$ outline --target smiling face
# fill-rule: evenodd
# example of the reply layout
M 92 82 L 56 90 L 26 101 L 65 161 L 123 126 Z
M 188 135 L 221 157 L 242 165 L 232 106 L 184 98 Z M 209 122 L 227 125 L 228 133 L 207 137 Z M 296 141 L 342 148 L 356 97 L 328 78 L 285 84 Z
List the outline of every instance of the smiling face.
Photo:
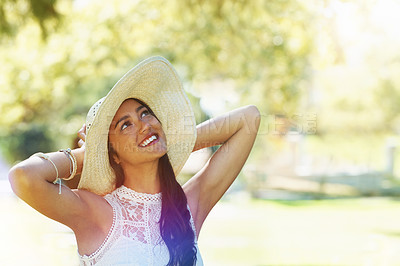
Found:
M 123 167 L 126 165 L 136 165 L 157 160 L 167 152 L 167 147 L 166 138 L 163 130 L 161 124 L 148 108 L 134 99 L 127 99 L 121 104 L 112 121 L 109 130 L 109 141 L 116 153 L 114 157 L 115 162 Z

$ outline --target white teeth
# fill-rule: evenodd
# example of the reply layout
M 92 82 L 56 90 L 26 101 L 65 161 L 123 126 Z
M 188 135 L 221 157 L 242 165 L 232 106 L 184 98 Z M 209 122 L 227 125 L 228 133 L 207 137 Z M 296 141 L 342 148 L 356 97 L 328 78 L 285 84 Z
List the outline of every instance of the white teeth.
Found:
M 140 146 L 145 147 L 146 146 L 151 142 L 156 139 L 158 138 L 154 135 L 152 136 L 143 142 Z

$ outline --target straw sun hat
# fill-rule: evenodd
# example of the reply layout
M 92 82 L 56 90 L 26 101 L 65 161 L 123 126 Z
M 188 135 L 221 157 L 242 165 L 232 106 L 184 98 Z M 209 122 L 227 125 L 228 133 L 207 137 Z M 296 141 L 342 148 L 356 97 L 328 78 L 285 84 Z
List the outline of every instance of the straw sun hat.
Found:
M 153 111 L 160 121 L 167 138 L 167 152 L 176 176 L 179 173 L 193 149 L 196 139 L 196 125 L 193 111 L 189 101 L 184 91 L 183 86 L 176 72 L 172 66 L 165 58 L 157 56 L 144 60 L 125 74 L 114 86 L 107 95 L 94 104 L 89 111 L 86 121 L 86 136 L 84 166 L 78 188 L 90 191 L 99 195 L 104 195 L 113 191 L 116 187 L 116 178 L 114 172 L 109 163 L 108 150 L 108 131 L 113 118 L 123 101 L 129 98 L 136 98 L 147 104 Z

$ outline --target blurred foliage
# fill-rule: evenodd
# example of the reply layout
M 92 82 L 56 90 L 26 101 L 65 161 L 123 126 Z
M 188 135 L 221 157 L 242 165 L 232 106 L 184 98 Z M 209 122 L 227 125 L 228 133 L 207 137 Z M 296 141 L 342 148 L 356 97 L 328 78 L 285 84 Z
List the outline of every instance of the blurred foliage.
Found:
M 2 0 L 0 3 L 0 31 L 4 36 L 13 37 L 18 33 L 19 29 L 33 22 L 34 23 L 38 24 L 41 30 L 41 35 L 44 40 L 47 36 L 50 30 L 55 29 L 61 18 L 59 13 L 56 8 L 57 0 Z
M 28 125 L 26 124 L 19 124 L 14 130 L 11 135 L 6 138 L 2 138 L 0 142 L 6 154 L 4 155 L 8 158 L 17 158 L 22 159 L 26 158 L 35 153 L 41 150 L 45 150 L 49 151 L 54 149 L 51 139 L 49 135 L 49 130 L 47 125 L 33 124 Z
M 397 25 L 399 21 L 398 14 L 400 3 L 392 0 L 382 1 L 360 1 L 330 1 L 327 5 L 313 9 L 321 14 L 318 27 L 318 34 L 315 41 L 316 47 L 312 57 L 312 62 L 314 74 L 311 98 L 314 103 L 314 110 L 318 111 L 319 134 L 360 135 L 373 135 L 384 133 L 388 135 L 400 134 L 399 124 L 400 118 L 398 103 L 400 92 L 400 80 L 397 74 L 400 70 L 398 47 L 400 43 L 399 33 Z
M 69 146 L 77 131 L 84 122 L 87 111 L 96 100 L 104 95 L 123 74 L 142 59 L 157 54 L 164 56 L 176 67 L 192 102 L 198 123 L 221 112 L 246 104 L 258 105 L 263 117 L 259 136 L 251 156 L 263 162 L 283 151 L 284 136 L 289 131 L 315 135 L 311 140 L 318 156 L 344 156 L 351 161 L 366 160 L 383 163 L 385 137 L 400 134 L 400 89 L 398 48 L 400 41 L 397 23 L 400 6 L 396 1 L 331 0 L 317 1 L 284 0 L 268 1 L 219 0 L 215 1 L 195 0 L 182 1 L 136 0 L 95 1 L 91 0 L 5 0 L 0 3 L 1 58 L 0 71 L 0 143 L 3 154 L 10 162 L 22 159 L 39 150 L 44 152 Z M 355 138 L 360 138 L 360 144 L 354 149 L 349 147 Z M 348 145 L 350 151 L 341 148 Z M 256 167 L 266 167 L 260 163 Z
M 10 33 L 15 38 L 2 38 L 0 90 L 0 127 L 4 153 L 9 161 L 24 159 L 34 149 L 46 151 L 68 145 L 83 122 L 87 111 L 97 99 L 105 95 L 119 77 L 140 60 L 154 54 L 163 55 L 175 65 L 188 90 L 200 123 L 209 116 L 201 111 L 201 100 L 197 97 L 204 94 L 202 85 L 216 80 L 231 81 L 232 86 L 211 88 L 213 92 L 224 95 L 237 94 L 239 100 L 223 103 L 229 106 L 252 103 L 259 106 L 262 112 L 291 112 L 297 108 L 299 98 L 306 88 L 308 71 L 308 56 L 312 48 L 310 15 L 300 1 L 253 1 L 251 5 L 244 1 L 234 0 L 204 1 L 163 1 L 159 0 L 133 1 L 120 0 L 103 2 L 84 0 L 69 1 L 65 0 L 26 1 L 4 1 L 0 7 L 4 14 L 2 24 L 3 37 Z M 38 134 L 36 125 L 42 125 L 42 135 Z M 25 137 L 18 138 L 18 134 L 30 138 L 29 144 L 24 142 Z M 54 29 L 52 25 L 57 25 L 57 31 L 48 29 Z M 24 130 L 19 130 L 22 122 Z

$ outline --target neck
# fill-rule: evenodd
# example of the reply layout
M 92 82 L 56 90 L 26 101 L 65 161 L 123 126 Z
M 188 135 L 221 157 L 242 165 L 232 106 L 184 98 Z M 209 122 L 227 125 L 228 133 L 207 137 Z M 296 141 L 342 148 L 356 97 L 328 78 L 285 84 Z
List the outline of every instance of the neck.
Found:
M 143 193 L 154 194 L 161 192 L 161 188 L 160 183 L 158 171 L 158 159 L 156 161 L 145 163 L 138 165 L 122 165 L 124 172 L 125 179 L 123 185 L 137 192 Z

